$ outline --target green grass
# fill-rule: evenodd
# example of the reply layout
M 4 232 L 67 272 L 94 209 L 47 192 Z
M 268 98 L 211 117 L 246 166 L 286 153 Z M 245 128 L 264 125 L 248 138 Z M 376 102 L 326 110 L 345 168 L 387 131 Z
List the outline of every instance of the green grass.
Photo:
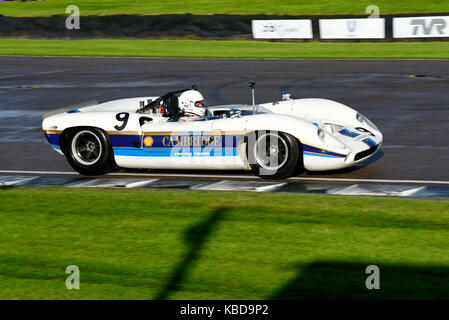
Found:
M 109 0 L 79 0 L 75 1 L 69 0 L 44 0 L 46 1 L 6 2 L 0 2 L 0 14 L 10 16 L 40 16 L 63 15 L 67 6 L 75 4 L 79 7 L 82 15 L 138 14 L 142 15 L 191 13 L 196 14 L 259 14 L 282 15 L 329 14 L 365 14 L 365 7 L 374 4 L 378 6 L 381 14 L 394 13 L 416 13 L 449 12 L 449 2 L 445 0 L 397 0 L 393 1 L 387 0 L 378 0 L 374 2 L 370 0 L 364 0 L 356 2 L 349 0 L 323 0 L 319 1 L 313 0 L 259 0 L 255 2 L 243 2 L 238 0 L 216 1 L 204 0 L 176 1 L 170 0 L 166 1 L 154 0 L 131 1 Z
M 438 199 L 431 200 L 377 197 L 353 197 L 297 194 L 261 194 L 245 192 L 214 192 L 171 190 L 76 189 L 64 188 L 18 188 L 0 189 L 0 299 L 254 299 L 277 298 L 449 298 L 449 201 Z M 364 288 L 367 264 L 379 265 L 381 272 L 381 290 L 369 291 Z M 81 290 L 65 289 L 65 267 L 74 264 L 81 269 Z
M 148 57 L 190 57 L 227 58 L 325 58 L 360 59 L 383 58 L 387 59 L 414 58 L 438 58 L 445 59 L 449 58 L 449 42 L 400 42 L 366 43 L 350 43 L 334 42 L 330 43 L 314 42 L 295 43 L 287 42 L 254 41 L 232 40 L 152 40 L 108 39 L 74 40 L 0 39 L 0 55 L 47 55 L 62 56 L 66 55 L 85 56 L 125 56 Z

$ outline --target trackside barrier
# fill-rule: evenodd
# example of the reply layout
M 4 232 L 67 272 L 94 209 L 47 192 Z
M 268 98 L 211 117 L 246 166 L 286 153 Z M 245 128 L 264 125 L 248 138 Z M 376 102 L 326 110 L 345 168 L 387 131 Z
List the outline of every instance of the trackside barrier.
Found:
M 338 18 L 327 18 L 323 16 L 310 16 L 311 19 L 252 20 L 252 30 L 254 39 L 311 39 L 334 40 L 348 40 L 371 39 L 375 40 L 408 38 L 410 39 L 415 38 L 423 40 L 427 38 L 449 38 L 449 14 L 436 13 L 438 14 L 418 15 L 386 15 L 381 18 L 368 18 L 360 16 Z
M 380 17 L 375 14 L 345 15 L 229 15 L 222 14 L 206 15 L 177 14 L 173 15 L 150 15 L 146 16 L 126 15 L 96 16 L 80 16 L 80 28 L 67 29 L 66 24 L 67 16 L 63 15 L 47 17 L 12 17 L 0 15 L 0 37 L 22 37 L 80 39 L 129 37 L 146 39 L 150 38 L 194 36 L 203 39 L 232 39 L 236 37 L 240 39 L 302 39 L 306 41 L 311 39 L 320 40 L 319 20 L 342 19 L 346 20 L 369 19 L 385 18 L 385 40 L 398 40 L 402 37 L 414 40 L 426 40 L 439 39 L 449 41 L 447 32 L 449 11 L 440 13 L 412 14 L 384 14 Z M 397 18 L 409 18 L 402 21 L 398 20 L 396 28 L 397 37 L 393 37 L 393 20 Z M 344 36 L 339 40 L 348 41 L 360 41 L 361 37 L 348 37 Z M 349 31 L 349 35 L 360 32 L 361 25 L 356 25 L 353 32 Z M 348 28 L 353 31 L 354 27 L 352 21 L 349 25 L 343 26 L 343 31 Z M 264 28 L 260 30 L 258 25 L 254 26 L 252 21 L 259 21 Z M 375 41 L 384 41 L 380 38 L 371 38 Z M 279 20 L 288 21 L 277 24 Z M 293 22 L 298 19 L 305 22 Z M 312 38 L 310 34 L 310 28 L 312 32 Z

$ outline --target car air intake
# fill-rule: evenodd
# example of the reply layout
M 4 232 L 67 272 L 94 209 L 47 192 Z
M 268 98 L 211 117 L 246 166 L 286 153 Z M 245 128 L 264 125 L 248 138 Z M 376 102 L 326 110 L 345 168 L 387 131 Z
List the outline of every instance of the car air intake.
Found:
M 372 147 L 367 150 L 357 153 L 354 158 L 354 161 L 357 161 L 366 157 L 376 152 L 378 148 L 378 146 L 373 146 L 375 147 Z

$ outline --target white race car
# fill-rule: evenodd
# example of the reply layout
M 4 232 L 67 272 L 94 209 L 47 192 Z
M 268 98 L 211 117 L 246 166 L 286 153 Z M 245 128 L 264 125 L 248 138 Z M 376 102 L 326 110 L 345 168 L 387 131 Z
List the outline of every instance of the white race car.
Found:
M 283 96 L 283 100 L 255 105 L 229 105 L 208 107 L 206 117 L 189 121 L 172 115 L 169 104 L 176 100 L 176 94 L 182 90 L 157 97 L 141 97 L 116 100 L 104 103 L 60 109 L 44 114 L 42 127 L 47 140 L 54 149 L 65 156 L 75 170 L 84 175 L 99 175 L 109 172 L 117 166 L 124 168 L 153 169 L 253 170 L 255 174 L 263 178 L 282 179 L 297 174 L 302 170 L 315 171 L 335 170 L 350 167 L 374 155 L 381 145 L 383 137 L 378 128 L 367 118 L 348 106 L 327 99 L 290 99 L 288 94 Z

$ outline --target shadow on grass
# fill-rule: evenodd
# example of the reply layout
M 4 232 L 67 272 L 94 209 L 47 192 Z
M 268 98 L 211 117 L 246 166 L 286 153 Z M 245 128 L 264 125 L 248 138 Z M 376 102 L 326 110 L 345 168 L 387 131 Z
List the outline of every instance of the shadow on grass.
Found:
M 156 295 L 155 299 L 161 300 L 164 299 L 168 299 L 172 293 L 176 292 L 179 288 L 179 284 L 184 280 L 190 268 L 193 267 L 194 262 L 199 258 L 202 249 L 210 236 L 216 228 L 221 219 L 222 220 L 227 209 L 225 208 L 220 208 L 215 210 L 203 221 L 186 230 L 184 236 L 185 241 L 188 247 L 188 250 L 183 259 L 174 269 L 169 277 L 168 283 L 162 288 L 160 292 Z
M 420 266 L 393 264 L 377 264 L 380 270 L 380 289 L 367 290 L 365 282 L 370 275 L 365 273 L 366 268 L 370 263 L 356 263 L 348 262 L 328 261 L 326 262 L 317 262 L 304 266 L 298 267 L 298 275 L 282 287 L 269 298 L 274 299 L 389 299 L 434 299 L 444 300 L 449 299 L 449 266 Z

